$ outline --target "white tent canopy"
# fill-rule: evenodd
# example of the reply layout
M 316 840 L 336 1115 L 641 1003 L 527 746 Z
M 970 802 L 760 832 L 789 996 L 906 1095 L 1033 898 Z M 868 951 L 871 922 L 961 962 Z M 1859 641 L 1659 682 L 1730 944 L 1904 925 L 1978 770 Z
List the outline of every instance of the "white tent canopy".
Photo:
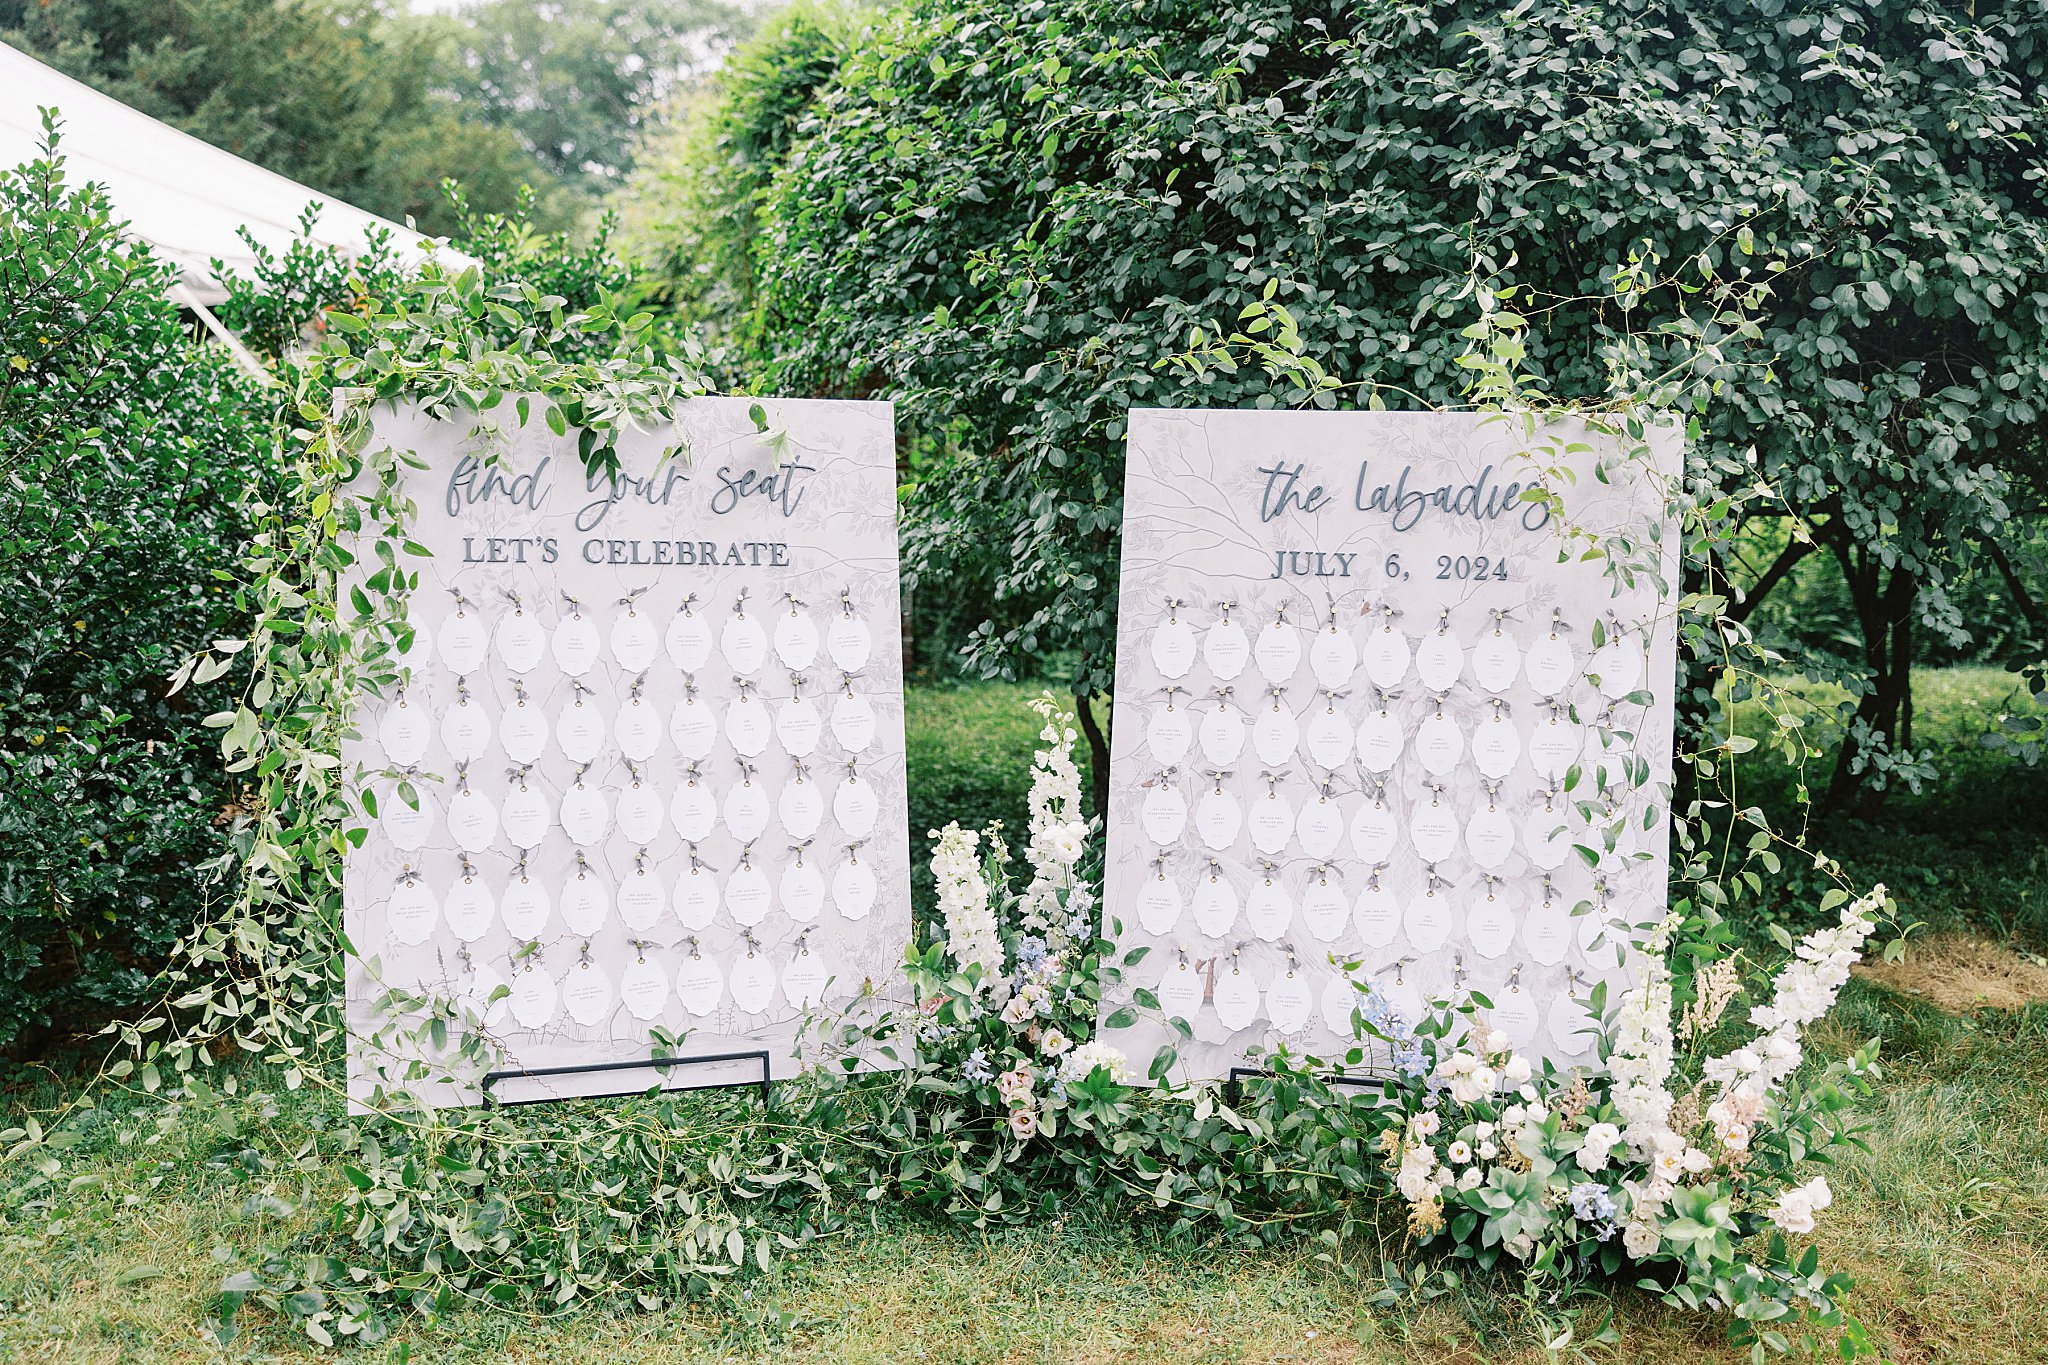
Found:
M 254 257 L 236 230 L 244 226 L 260 244 L 281 254 L 299 234 L 298 218 L 310 202 L 320 207 L 312 239 L 353 255 L 364 251 L 369 231 L 388 228 L 401 259 L 418 259 L 434 241 L 278 175 L 151 118 L 0 43 L 0 166 L 15 167 L 38 157 L 42 131 L 41 107 L 55 107 L 61 120 L 59 151 L 71 183 L 98 182 L 131 232 L 179 269 L 184 287 L 200 302 L 219 302 L 225 293 L 210 264 L 216 258 L 238 274 L 249 274 Z M 444 258 L 467 259 L 443 247 Z

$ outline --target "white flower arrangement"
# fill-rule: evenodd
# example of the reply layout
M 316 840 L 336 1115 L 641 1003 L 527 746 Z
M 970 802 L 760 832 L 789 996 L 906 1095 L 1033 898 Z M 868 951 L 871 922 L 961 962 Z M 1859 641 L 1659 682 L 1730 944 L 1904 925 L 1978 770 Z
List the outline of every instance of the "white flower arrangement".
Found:
M 1004 956 L 987 883 L 981 867 L 979 834 L 950 822 L 944 830 L 931 832 L 936 842 L 930 865 L 935 879 L 938 907 L 943 917 L 947 950 L 960 970 L 979 967 L 980 971 L 976 984 L 981 992 L 989 991 L 1003 976 Z

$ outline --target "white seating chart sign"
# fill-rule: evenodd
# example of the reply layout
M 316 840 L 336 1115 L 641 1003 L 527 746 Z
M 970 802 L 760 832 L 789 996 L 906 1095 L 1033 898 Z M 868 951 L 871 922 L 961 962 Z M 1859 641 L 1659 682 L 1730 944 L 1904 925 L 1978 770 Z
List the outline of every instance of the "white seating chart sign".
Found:
M 1635 442 L 1571 421 L 1510 414 L 1241 411 L 1133 411 L 1127 470 L 1105 903 L 1123 948 L 1153 947 L 1102 1002 L 1105 1019 L 1148 989 L 1160 1004 L 1109 1035 L 1140 1064 L 1174 1042 L 1191 1078 L 1221 1078 L 1282 1046 L 1341 1067 L 1353 1042 L 1351 962 L 1411 1022 L 1430 1001 L 1485 996 L 1488 1018 L 1525 1049 L 1567 1063 L 1591 1056 L 1583 1001 L 1597 980 L 1621 980 L 1618 961 L 1640 925 L 1665 913 L 1675 654 L 1676 535 L 1666 506 L 1683 461 L 1678 428 L 1657 425 Z M 1371 1047 L 1360 1072 L 1390 1060 Z
M 406 535 L 431 555 L 398 557 L 418 578 L 405 607 L 416 634 L 402 657 L 404 688 L 361 697 L 343 766 L 365 776 L 378 808 L 344 875 L 353 1098 L 422 1081 L 403 1037 L 428 998 L 457 1002 L 456 1025 L 481 1028 L 503 1053 L 500 1078 L 490 1096 L 506 1102 L 762 1079 L 759 1057 L 658 1071 L 631 1063 L 767 1051 L 776 1078 L 799 1069 L 794 1047 L 807 1006 L 835 1009 L 870 985 L 894 991 L 910 930 L 893 421 L 888 403 L 760 400 L 766 434 L 745 397 L 691 400 L 669 426 L 620 436 L 618 474 L 587 474 L 573 429 L 557 436 L 536 399 L 522 425 L 510 400 L 486 414 L 378 407 L 369 448 L 409 454 L 402 491 L 417 507 Z M 479 1087 L 461 1078 L 440 1082 L 436 1102 L 475 1103 Z M 395 794 L 407 778 L 421 797 L 416 810 Z

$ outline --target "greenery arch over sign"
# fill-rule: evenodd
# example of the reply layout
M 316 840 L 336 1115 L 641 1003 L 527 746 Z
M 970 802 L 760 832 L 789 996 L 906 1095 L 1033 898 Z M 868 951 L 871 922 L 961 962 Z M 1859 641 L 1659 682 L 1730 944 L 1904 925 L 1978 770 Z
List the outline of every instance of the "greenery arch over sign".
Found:
M 1073 728 L 1048 708 L 1047 747 L 1034 780 L 1031 885 L 1011 890 L 1004 856 L 961 856 L 961 831 L 940 838 L 942 925 L 930 926 L 910 966 L 926 1003 L 920 1020 L 822 1020 L 820 1053 L 848 1043 L 918 1044 L 915 1064 L 875 1076 L 822 1067 L 761 1114 L 741 1095 L 650 1096 L 526 1111 L 434 1111 L 401 1103 L 371 1116 L 341 1114 L 339 980 L 350 947 L 339 925 L 340 866 L 355 805 L 336 756 L 357 688 L 391 680 L 393 650 L 405 639 L 406 510 L 385 481 L 361 498 L 343 491 L 359 465 L 363 407 L 386 398 L 485 412 L 532 397 L 521 417 L 580 432 L 587 459 L 611 459 L 613 434 L 705 389 L 687 347 L 678 363 L 650 344 L 651 317 L 623 317 L 608 303 L 576 311 L 534 287 L 429 265 L 415 283 L 329 317 L 329 340 L 300 366 L 280 492 L 253 505 L 255 548 L 236 584 L 257 624 L 248 639 L 216 642 L 179 680 L 243 678 L 238 704 L 214 717 L 229 764 L 250 783 L 220 911 L 189 940 L 156 1011 L 119 1029 L 108 1081 L 167 1097 L 163 1129 L 180 1110 L 242 1111 L 249 1088 L 324 1091 L 334 1117 L 292 1151 L 257 1135 L 250 1146 L 277 1169 L 326 1172 L 333 1213 L 323 1231 L 235 1270 L 223 1287 L 224 1324 L 251 1298 L 300 1321 L 315 1341 L 382 1336 L 395 1313 L 442 1315 L 469 1304 L 564 1312 L 590 1300 L 661 1304 L 711 1293 L 890 1201 L 982 1227 L 1052 1216 L 1079 1192 L 1134 1201 L 1178 1230 L 1200 1226 L 1242 1244 L 1316 1233 L 1339 1255 L 1383 1240 L 1405 1142 L 1379 1109 L 1353 1104 L 1315 1074 L 1283 1064 L 1231 1104 L 1211 1091 L 1125 1087 L 1111 1058 L 1048 1089 L 1020 1125 L 1014 1084 L 993 1075 L 986 1049 L 1020 1047 L 989 992 L 1051 901 L 1080 921 L 1062 954 L 1062 1019 L 1078 1039 L 1092 1029 L 1100 985 L 1137 963 L 1094 927 L 1080 838 L 1051 860 L 1044 852 L 1080 822 Z M 1675 973 L 1647 983 L 1636 1045 L 1656 1046 L 1653 1019 L 1748 983 L 1729 955 L 1737 936 L 1721 910 L 1757 898 L 1791 840 L 1717 798 L 1679 810 L 1679 845 L 1692 895 L 1665 929 Z M 1776 1234 L 1750 1259 L 1735 1246 L 1764 1216 L 1704 1193 L 1666 1263 L 1674 1297 L 1735 1307 L 1743 1331 L 1764 1342 L 1803 1316 L 1858 1350 L 1863 1335 L 1841 1308 L 1842 1283 Z M 1247 308 L 1238 331 L 1202 338 L 1175 364 L 1263 370 L 1279 401 L 1334 395 L 1343 387 L 1304 356 L 1293 318 L 1270 297 Z M 1846 1109 L 1875 1073 L 1868 1049 L 1785 1091 L 1791 1123 L 1757 1175 L 1788 1179 L 1793 1165 L 1853 1135 Z M 1473 283 L 1466 355 L 1473 406 L 1546 407 L 1525 377 L 1514 297 Z M 22 1136 L 22 1199 L 58 1192 L 91 1097 Z M 1575 1288 L 1624 1266 L 1591 1238 L 1580 1253 L 1543 1252 L 1519 1267 L 1526 1283 L 1567 1304 L 1538 1310 L 1552 1336 Z M 1687 637 L 1766 688 L 1717 597 L 1683 600 Z M 1505 1267 L 1502 1228 L 1544 1195 L 1528 1186 L 1498 1215 L 1451 1220 L 1454 1256 Z M 360 599 L 335 600 L 344 531 L 370 543 L 378 565 Z M 1453 1056 L 1468 1019 L 1447 1013 L 1416 1031 L 1430 1051 Z M 1748 746 L 1730 726 L 1695 766 L 1713 783 Z M 1822 877 L 1822 915 L 1851 901 L 1832 863 L 1805 855 Z M 1726 506 L 1689 508 L 1687 537 L 1710 536 Z M 1796 718 L 1777 717 L 1767 734 L 1801 758 Z M 1719 326 L 1742 326 L 1739 292 L 1714 304 Z M 1695 1064 L 1720 1040 L 1709 1030 L 1687 1040 Z M 1681 381 L 1655 390 L 1664 403 L 1699 398 Z M 962 955 L 967 922 L 989 956 Z M 1171 1050 L 1150 1061 L 1155 1078 L 1171 1079 Z

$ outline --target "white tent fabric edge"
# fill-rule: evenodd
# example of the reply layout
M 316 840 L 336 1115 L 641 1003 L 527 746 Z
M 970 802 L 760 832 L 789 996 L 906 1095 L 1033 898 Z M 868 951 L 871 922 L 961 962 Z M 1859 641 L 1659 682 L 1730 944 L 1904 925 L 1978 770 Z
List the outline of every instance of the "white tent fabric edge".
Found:
M 5 44 L 0 44 L 0 166 L 15 167 L 41 156 L 42 108 L 55 107 L 61 121 L 59 150 L 71 184 L 99 183 L 133 236 L 147 242 L 179 270 L 182 285 L 197 303 L 218 304 L 226 294 L 211 265 L 216 258 L 237 274 L 249 274 L 255 257 L 236 229 L 244 227 L 263 247 L 281 254 L 299 235 L 299 218 L 309 203 L 320 207 L 312 238 L 352 256 L 366 251 L 370 232 L 386 230 L 401 260 L 418 261 L 431 251 L 452 265 L 469 259 L 438 241 L 320 193 L 151 118 Z

